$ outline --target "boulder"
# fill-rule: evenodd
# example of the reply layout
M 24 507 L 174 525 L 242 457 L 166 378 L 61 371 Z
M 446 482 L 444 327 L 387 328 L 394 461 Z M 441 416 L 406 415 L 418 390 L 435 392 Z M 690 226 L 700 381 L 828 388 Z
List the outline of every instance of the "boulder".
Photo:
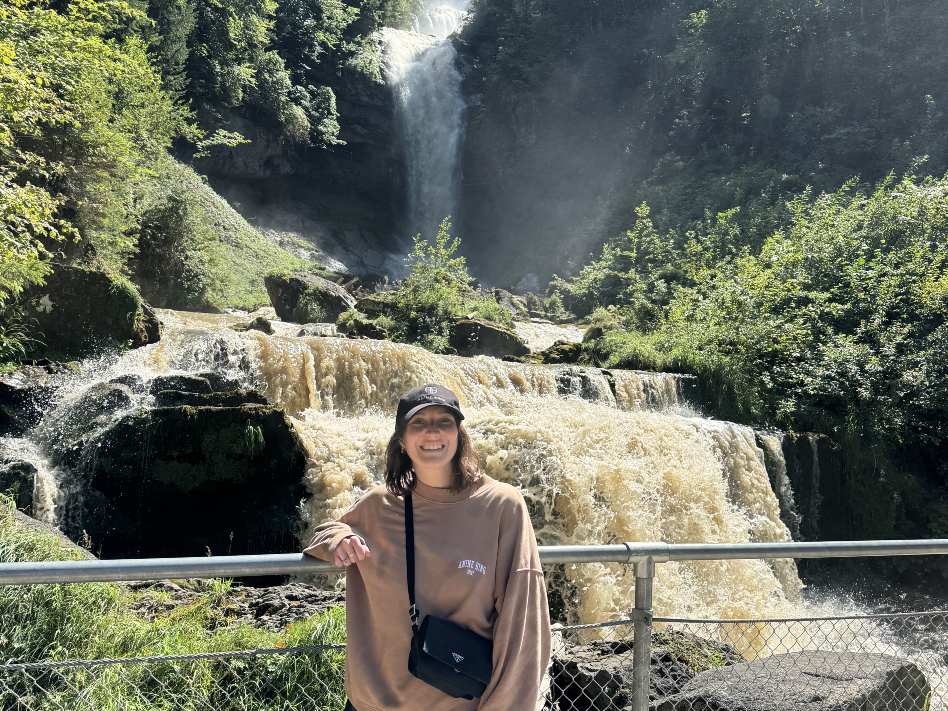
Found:
M 26 357 L 30 359 L 43 358 L 58 360 L 79 359 L 103 350 L 133 348 L 156 342 L 160 337 L 160 326 L 154 312 L 146 305 L 133 285 L 125 280 L 117 279 L 101 271 L 72 266 L 56 265 L 43 286 L 33 286 L 19 297 L 28 320 L 36 324 L 35 339 L 28 342 Z
M 182 406 L 130 411 L 83 443 L 67 485 L 73 493 L 61 508 L 60 526 L 75 541 L 87 535 L 96 551 L 109 558 L 244 554 L 298 551 L 299 502 L 304 496 L 305 452 L 283 410 L 265 405 L 242 405 L 238 407 Z
M 574 364 L 578 362 L 582 354 L 582 344 L 561 340 L 557 340 L 554 344 L 542 351 L 536 354 L 538 362 L 548 364 Z
M 481 319 L 464 318 L 456 321 L 452 326 L 449 340 L 451 347 L 455 349 L 459 355 L 466 356 L 487 355 L 499 358 L 509 356 L 517 357 L 526 355 L 530 352 L 524 340 L 513 331 L 499 324 Z
M 818 651 L 810 651 L 776 655 L 751 662 L 736 664 L 702 672 L 683 685 L 680 692 L 661 699 L 650 707 L 657 711 L 695 711 L 700 709 L 721 711 L 869 711 L 896 709 L 903 711 L 927 710 L 931 688 L 924 674 L 914 663 L 885 654 Z
M 389 334 L 384 325 L 378 322 L 388 319 L 379 318 L 375 319 L 365 316 L 360 313 L 354 313 L 350 312 L 338 321 L 336 326 L 340 334 L 350 338 L 360 338 L 380 340 L 387 339 Z
M 391 297 L 387 296 L 384 292 L 377 292 L 365 296 L 359 299 L 355 305 L 356 309 L 370 318 L 374 318 L 385 315 L 389 315 L 391 307 Z
M 317 275 L 304 272 L 297 272 L 289 275 L 277 273 L 269 274 L 265 279 L 265 286 L 280 320 L 298 323 L 323 322 L 334 322 L 342 312 L 354 306 L 356 301 L 344 288 Z
M 579 646 L 566 646 L 554 655 L 551 668 L 554 708 L 567 708 L 573 711 L 618 711 L 628 708 L 632 697 L 632 640 L 618 640 L 614 641 L 601 641 Z M 706 640 L 683 631 L 653 632 L 650 665 L 650 698 L 654 699 L 676 692 L 697 674 L 712 667 L 744 661 L 742 656 L 730 645 Z
M 3 453 L 0 453 L 0 491 L 14 500 L 16 508 L 20 511 L 27 512 L 33 512 L 33 502 L 34 480 L 37 473 L 37 467 L 28 461 L 16 459 L 4 461 Z
M 247 323 L 236 324 L 231 327 L 234 331 L 245 332 L 251 330 L 256 330 L 264 333 L 271 336 L 274 332 L 274 330 L 270 320 L 262 316 L 259 316 Z
M 70 370 L 67 366 L 59 364 L 49 364 L 45 366 L 23 366 L 12 372 L 0 375 L 0 436 L 19 436 L 37 424 L 57 388 L 55 375 Z
M 154 407 L 180 407 L 184 406 L 201 407 L 239 407 L 246 404 L 254 404 L 265 405 L 269 403 L 262 394 L 254 391 L 242 389 L 222 392 L 198 393 L 175 390 L 164 390 L 155 394 Z

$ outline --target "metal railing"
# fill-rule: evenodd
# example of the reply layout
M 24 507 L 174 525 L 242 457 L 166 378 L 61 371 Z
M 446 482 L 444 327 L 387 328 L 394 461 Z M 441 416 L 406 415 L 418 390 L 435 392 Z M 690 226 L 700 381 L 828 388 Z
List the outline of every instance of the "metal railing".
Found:
M 933 709 L 948 706 L 946 683 L 948 656 L 939 646 L 948 639 L 948 613 L 937 611 L 883 615 L 862 615 L 774 620 L 699 620 L 653 617 L 652 592 L 656 566 L 671 561 L 948 555 L 948 540 L 733 544 L 692 544 L 630 543 L 613 545 L 540 547 L 543 565 L 574 563 L 620 563 L 634 566 L 635 604 L 629 619 L 592 625 L 557 626 L 556 633 L 561 640 L 571 636 L 587 642 L 590 630 L 606 631 L 583 654 L 606 654 L 620 660 L 605 677 L 599 674 L 596 689 L 582 687 L 582 665 L 556 661 L 545 697 L 537 708 L 583 711 L 610 708 L 644 711 L 650 707 L 664 711 L 713 707 L 729 694 L 783 686 L 783 676 L 791 672 L 820 678 L 819 669 L 804 669 L 804 665 L 833 666 L 850 682 L 874 675 L 884 677 L 876 687 L 889 690 L 877 699 L 856 684 L 853 693 L 864 701 L 852 708 Z M 159 559 L 0 563 L 0 585 L 24 585 L 339 573 L 340 569 L 299 554 Z M 121 665 L 186 665 L 193 674 L 199 665 L 210 665 L 236 679 L 227 666 L 253 657 L 315 654 L 314 668 L 320 668 L 325 654 L 341 652 L 339 644 L 310 649 L 251 650 L 119 660 L 81 660 L 0 665 L 0 671 L 24 675 L 24 693 L 10 703 L 0 688 L 0 709 L 68 708 L 29 701 L 48 688 L 67 684 L 63 676 L 77 673 L 90 684 L 89 669 L 104 674 Z M 890 644 L 861 642 L 859 648 L 879 657 L 852 655 L 850 639 L 881 639 L 856 630 L 860 626 L 908 625 L 913 631 L 935 630 L 928 642 L 921 642 L 921 662 L 901 665 Z M 682 645 L 699 645 L 712 644 L 706 651 L 713 663 L 699 675 L 679 668 Z M 770 667 L 747 662 L 733 644 L 740 637 L 748 645 L 767 649 Z M 710 687 L 699 693 L 689 687 L 655 688 L 677 674 L 701 678 Z M 298 708 L 291 703 L 252 706 L 228 705 L 216 697 L 204 706 L 187 704 L 186 708 Z M 320 704 L 338 702 L 338 690 L 328 692 L 332 702 L 317 702 L 304 693 L 302 701 L 315 708 L 336 708 Z M 789 657 L 790 652 L 811 647 L 831 656 Z M 835 677 L 811 693 L 829 693 L 844 682 Z M 656 659 L 656 649 L 664 650 L 663 644 L 674 652 L 664 667 Z M 146 672 L 144 683 L 153 685 L 160 672 Z M 120 708 L 164 708 L 143 703 Z M 824 633 L 828 622 L 835 628 L 832 640 Z M 236 691 L 223 690 L 223 697 L 232 702 Z M 615 635 L 631 626 L 631 639 Z M 807 628 L 819 622 L 824 632 Z M 186 706 L 177 701 L 168 708 Z M 265 692 L 271 696 L 280 692 L 276 689 Z M 207 670 L 196 676 L 207 679 Z

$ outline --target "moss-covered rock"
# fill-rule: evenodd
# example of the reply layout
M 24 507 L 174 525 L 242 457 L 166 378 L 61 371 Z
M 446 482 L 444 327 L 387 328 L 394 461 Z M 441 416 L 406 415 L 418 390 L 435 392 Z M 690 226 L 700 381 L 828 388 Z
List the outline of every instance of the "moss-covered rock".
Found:
M 389 293 L 383 292 L 367 294 L 356 301 L 355 308 L 361 313 L 371 318 L 375 318 L 379 316 L 390 316 L 392 311 L 394 298 Z
M 267 275 L 265 279 L 266 288 L 272 304 L 281 320 L 298 323 L 323 322 L 334 322 L 341 313 L 354 306 L 356 301 L 344 288 L 315 274 L 299 271 L 294 273 L 276 272 Z
M 266 405 L 242 405 L 236 407 L 180 406 L 133 412 L 120 418 L 85 444 L 76 459 L 76 480 L 69 485 L 76 493 L 67 503 L 60 525 L 74 541 L 87 534 L 96 550 L 106 557 L 136 557 L 290 552 L 297 549 L 298 505 L 304 494 L 305 453 L 283 410 Z
M 35 331 L 27 345 L 27 357 L 36 359 L 65 360 L 78 359 L 104 350 L 133 348 L 156 342 L 160 336 L 159 325 L 154 313 L 145 303 L 132 283 L 97 270 L 76 266 L 56 265 L 43 286 L 32 287 L 20 297 L 26 314 L 35 325 Z
M 389 325 L 392 321 L 383 315 L 373 318 L 355 309 L 349 309 L 341 314 L 336 323 L 336 327 L 339 333 L 351 338 L 363 338 L 381 340 L 390 338 Z
M 583 354 L 582 345 L 577 343 L 562 340 L 558 340 L 548 348 L 536 354 L 538 362 L 549 364 L 574 364 L 579 362 Z
M 487 355 L 498 357 L 512 356 L 516 357 L 528 355 L 529 349 L 524 340 L 512 330 L 496 323 L 479 319 L 470 319 L 466 318 L 457 320 L 451 327 L 450 340 L 451 347 L 456 350 L 458 354 L 464 356 Z

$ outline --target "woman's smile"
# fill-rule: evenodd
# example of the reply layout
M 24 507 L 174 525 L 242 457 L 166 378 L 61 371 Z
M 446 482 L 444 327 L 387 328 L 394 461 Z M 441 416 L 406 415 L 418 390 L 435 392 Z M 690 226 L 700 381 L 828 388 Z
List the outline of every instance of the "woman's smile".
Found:
M 440 406 L 429 406 L 420 411 L 407 423 L 403 437 L 403 445 L 407 454 L 415 466 L 422 463 L 427 467 L 449 467 L 458 447 L 458 433 L 457 422 L 452 412 L 447 408 Z

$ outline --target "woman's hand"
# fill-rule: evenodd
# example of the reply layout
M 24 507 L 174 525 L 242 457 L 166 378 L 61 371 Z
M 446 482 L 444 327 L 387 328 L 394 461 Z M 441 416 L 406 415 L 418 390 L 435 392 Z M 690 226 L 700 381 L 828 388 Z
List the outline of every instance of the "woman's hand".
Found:
M 369 548 L 359 536 L 355 535 L 350 535 L 339 542 L 334 551 L 333 564 L 338 567 L 346 567 L 352 564 L 360 562 L 371 555 Z

